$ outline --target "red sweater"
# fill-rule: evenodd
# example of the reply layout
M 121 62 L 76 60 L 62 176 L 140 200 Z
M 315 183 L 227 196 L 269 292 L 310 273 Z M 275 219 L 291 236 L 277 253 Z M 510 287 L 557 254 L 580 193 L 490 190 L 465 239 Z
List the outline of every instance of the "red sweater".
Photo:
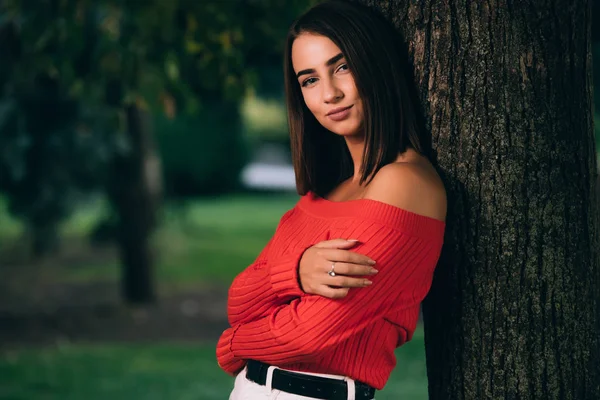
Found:
M 235 278 L 229 290 L 228 317 L 232 327 L 224 331 L 218 342 L 216 352 L 219 364 L 227 373 L 234 374 L 243 368 L 247 359 L 253 359 L 291 370 L 344 375 L 382 389 L 396 363 L 394 350 L 412 338 L 417 322 L 420 304 L 429 290 L 434 270 L 442 248 L 445 226 L 444 222 L 374 200 L 362 199 L 343 202 L 333 202 L 309 193 L 301 198 L 293 209 L 284 214 L 274 235 L 256 260 Z M 374 258 L 379 274 L 367 277 L 374 282 L 368 287 L 351 289 L 345 298 L 334 300 L 304 293 L 298 284 L 298 263 L 305 249 L 321 241 L 335 238 L 358 239 L 359 243 L 350 250 Z

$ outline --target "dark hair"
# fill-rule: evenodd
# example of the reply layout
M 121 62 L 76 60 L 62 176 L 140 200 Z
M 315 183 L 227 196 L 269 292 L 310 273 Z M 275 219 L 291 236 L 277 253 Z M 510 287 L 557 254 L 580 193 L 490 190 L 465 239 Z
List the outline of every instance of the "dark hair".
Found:
M 297 191 L 301 196 L 311 190 L 322 197 L 353 173 L 352 161 L 343 137 L 331 133 L 319 123 L 306 106 L 292 65 L 291 52 L 293 41 L 304 32 L 326 36 L 336 44 L 344 55 L 354 79 L 364 110 L 365 150 L 362 162 L 361 184 L 371 178 L 380 168 L 396 159 L 397 155 L 410 147 L 429 158 L 429 144 L 419 126 L 414 100 L 409 92 L 408 70 L 409 62 L 401 35 L 390 22 L 374 10 L 362 5 L 345 1 L 334 0 L 324 2 L 313 7 L 295 21 L 288 31 L 284 59 L 285 86 L 293 162 L 296 176 Z

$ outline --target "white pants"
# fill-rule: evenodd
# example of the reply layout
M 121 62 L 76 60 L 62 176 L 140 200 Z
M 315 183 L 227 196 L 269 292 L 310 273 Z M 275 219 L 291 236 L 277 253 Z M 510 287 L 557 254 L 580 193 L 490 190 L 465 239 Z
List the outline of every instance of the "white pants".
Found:
M 273 372 L 277 367 L 270 366 L 267 373 L 266 385 L 260 385 L 246 378 L 246 367 L 238 374 L 235 380 L 234 388 L 230 395 L 229 400 L 299 400 L 303 399 L 308 400 L 315 399 L 312 397 L 307 397 L 286 392 L 272 388 L 272 382 Z M 355 400 L 355 381 L 351 378 L 339 375 L 335 375 L 315 373 L 292 371 L 292 372 L 329 378 L 342 380 L 347 382 L 348 388 L 348 395 L 347 400 Z

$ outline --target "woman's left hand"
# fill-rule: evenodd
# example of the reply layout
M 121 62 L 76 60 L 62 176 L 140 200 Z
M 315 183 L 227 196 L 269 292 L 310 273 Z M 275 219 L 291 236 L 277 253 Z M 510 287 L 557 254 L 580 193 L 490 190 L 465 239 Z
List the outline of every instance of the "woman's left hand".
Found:
M 338 299 L 346 296 L 350 288 L 364 288 L 371 284 L 370 280 L 353 276 L 367 276 L 376 274 L 378 271 L 372 267 L 376 262 L 364 255 L 348 250 L 358 243 L 358 241 L 338 239 L 319 242 L 305 251 L 300 261 L 298 269 L 299 284 L 304 292 L 308 294 L 314 294 L 333 299 Z M 332 268 L 336 275 L 332 276 L 329 273 Z

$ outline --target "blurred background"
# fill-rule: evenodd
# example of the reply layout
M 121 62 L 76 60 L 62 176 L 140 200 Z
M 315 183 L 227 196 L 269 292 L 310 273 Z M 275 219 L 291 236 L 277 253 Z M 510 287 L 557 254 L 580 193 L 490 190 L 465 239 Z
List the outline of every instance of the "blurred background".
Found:
M 215 357 L 215 342 L 226 326 L 226 291 L 235 275 L 251 263 L 271 236 L 281 215 L 297 202 L 290 154 L 283 92 L 282 53 L 286 31 L 293 19 L 319 0 L 128 0 L 9 0 L 0 3 L 0 399 L 226 399 L 234 381 L 218 368 Z M 397 351 L 398 365 L 378 399 L 427 399 L 422 327 L 413 340 Z M 600 89 L 595 89 L 597 143 L 600 136 Z M 594 33 L 594 57 L 600 57 L 600 36 Z M 594 63 L 594 79 L 600 79 L 600 63 Z M 594 4 L 596 22 L 600 16 Z

